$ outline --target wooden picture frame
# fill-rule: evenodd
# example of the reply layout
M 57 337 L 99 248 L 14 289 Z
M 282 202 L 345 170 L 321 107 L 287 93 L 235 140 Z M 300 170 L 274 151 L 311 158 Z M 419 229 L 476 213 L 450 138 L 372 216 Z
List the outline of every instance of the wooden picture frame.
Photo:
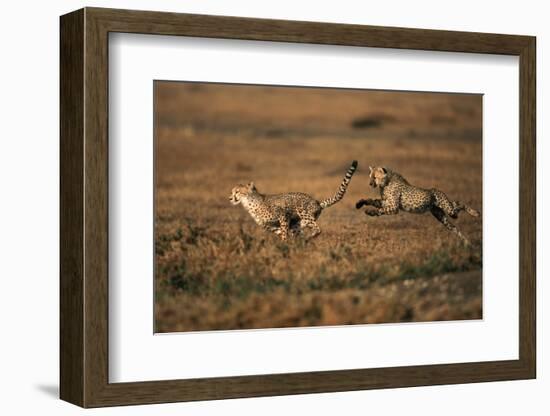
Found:
M 61 160 L 60 333 L 60 395 L 62 399 L 83 407 L 93 407 L 342 391 L 536 378 L 535 280 L 536 225 L 535 72 L 535 37 L 306 22 L 91 8 L 86 8 L 61 16 L 60 54 L 61 76 L 60 107 Z M 519 359 L 515 360 L 298 373 L 123 383 L 109 383 L 108 372 L 108 37 L 110 32 L 287 42 L 510 55 L 519 56 L 520 78 L 520 140 L 519 147 L 520 167 L 519 196 L 520 200 L 519 341 Z

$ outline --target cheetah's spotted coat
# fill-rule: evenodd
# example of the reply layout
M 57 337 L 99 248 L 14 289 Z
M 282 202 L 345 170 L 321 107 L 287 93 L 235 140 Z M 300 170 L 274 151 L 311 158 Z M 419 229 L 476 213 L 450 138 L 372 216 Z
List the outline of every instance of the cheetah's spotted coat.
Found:
M 449 230 L 458 236 L 466 245 L 470 244 L 468 240 L 448 218 L 457 218 L 459 212 L 464 210 L 473 217 L 478 217 L 480 212 L 458 201 L 452 201 L 442 192 L 436 189 L 424 189 L 411 185 L 403 176 L 384 167 L 370 167 L 370 185 L 375 188 L 379 186 L 381 199 L 361 199 L 356 204 L 357 210 L 366 205 L 374 207 L 365 211 L 367 215 L 375 216 L 396 214 L 401 210 L 413 213 L 422 213 L 429 212 Z
M 230 198 L 230 202 L 235 205 L 241 204 L 253 218 L 258 225 L 280 236 L 283 241 L 287 239 L 290 231 L 296 235 L 308 227 L 312 230 L 311 238 L 318 236 L 322 232 L 316 221 L 319 217 L 323 209 L 329 207 L 342 199 L 353 174 L 357 167 L 357 161 L 352 161 L 338 190 L 333 197 L 324 200 L 320 202 L 305 193 L 287 193 L 275 195 L 266 195 L 259 192 L 253 182 L 246 185 L 240 184 L 233 188 Z

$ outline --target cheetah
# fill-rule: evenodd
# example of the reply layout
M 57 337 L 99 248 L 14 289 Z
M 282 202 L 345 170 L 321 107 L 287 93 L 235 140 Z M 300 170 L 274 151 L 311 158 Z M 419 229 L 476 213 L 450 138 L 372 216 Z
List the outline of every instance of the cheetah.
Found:
M 240 184 L 233 188 L 229 200 L 234 205 L 241 204 L 252 217 L 256 223 L 266 230 L 274 233 L 280 237 L 283 241 L 287 240 L 290 232 L 294 235 L 302 233 L 308 226 L 311 230 L 310 240 L 322 233 L 317 221 L 323 209 L 330 207 L 342 199 L 350 182 L 352 176 L 357 168 L 357 161 L 353 161 L 337 191 L 332 197 L 319 201 L 305 193 L 288 193 L 273 195 L 268 195 L 260 193 L 252 181 L 246 185 Z
M 364 206 L 373 206 L 364 213 L 371 216 L 390 215 L 396 214 L 401 210 L 412 213 L 422 213 L 429 212 L 449 230 L 458 236 L 466 246 L 471 245 L 469 241 L 448 218 L 456 219 L 459 212 L 463 210 L 473 217 L 479 217 L 479 212 L 472 208 L 458 201 L 451 201 L 442 191 L 435 189 L 424 189 L 412 185 L 402 176 L 398 173 L 384 167 L 370 167 L 370 185 L 374 188 L 379 187 L 381 199 L 361 199 L 356 204 L 356 208 L 359 209 Z

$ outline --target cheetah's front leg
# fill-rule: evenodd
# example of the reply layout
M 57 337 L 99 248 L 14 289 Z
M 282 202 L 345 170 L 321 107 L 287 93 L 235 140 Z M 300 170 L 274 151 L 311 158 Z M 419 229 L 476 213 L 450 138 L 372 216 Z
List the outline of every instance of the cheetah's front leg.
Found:
M 399 211 L 399 201 L 395 198 L 391 198 L 393 199 L 375 200 L 377 205 L 373 205 L 372 208 L 366 210 L 365 214 L 370 216 L 393 215 L 397 214 Z
M 279 232 L 276 232 L 280 237 L 282 241 L 286 241 L 288 239 L 289 227 L 289 219 L 285 216 L 284 215 L 279 218 Z
M 376 208 L 378 207 L 374 207 L 365 211 L 365 214 L 371 216 L 394 215 L 398 214 L 399 210 L 398 208 L 388 207 Z
M 369 206 L 373 206 L 377 208 L 381 208 L 382 206 L 382 200 L 380 199 L 373 199 L 367 198 L 369 199 L 362 199 L 356 202 L 356 209 L 360 209 L 362 207 L 366 205 Z

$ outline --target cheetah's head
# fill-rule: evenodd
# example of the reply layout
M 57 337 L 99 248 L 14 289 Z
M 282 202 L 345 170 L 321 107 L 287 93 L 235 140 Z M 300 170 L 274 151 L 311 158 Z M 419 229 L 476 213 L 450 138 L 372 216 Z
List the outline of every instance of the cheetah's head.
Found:
M 230 202 L 234 205 L 241 203 L 242 199 L 247 197 L 257 192 L 257 190 L 253 182 L 251 182 L 246 185 L 239 184 L 235 187 L 232 190 L 231 196 L 229 198 Z
M 369 175 L 370 181 L 370 186 L 374 188 L 378 187 L 382 187 L 382 188 L 386 186 L 389 180 L 389 170 L 384 167 L 373 167 L 369 166 L 370 171 Z

